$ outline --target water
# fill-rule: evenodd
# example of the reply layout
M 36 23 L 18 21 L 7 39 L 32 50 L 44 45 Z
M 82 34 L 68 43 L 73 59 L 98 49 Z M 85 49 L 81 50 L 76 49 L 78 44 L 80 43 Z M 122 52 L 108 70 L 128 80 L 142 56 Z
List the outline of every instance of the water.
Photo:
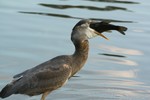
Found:
M 115 24 L 126 26 L 128 27 L 128 31 L 126 32 L 126 36 L 124 36 L 115 31 L 111 33 L 104 33 L 110 40 L 108 41 L 98 37 L 90 40 L 90 49 L 89 58 L 86 64 L 80 72 L 74 77 L 62 88 L 51 93 L 47 98 L 47 100 L 51 99 L 56 100 L 149 100 L 150 96 L 150 72 L 149 62 L 150 50 L 150 34 L 149 36 L 150 31 L 149 27 L 150 27 L 149 21 L 150 15 L 148 9 L 150 9 L 150 1 L 146 0 L 139 0 L 141 1 L 133 0 L 72 0 L 4 0 L 0 0 L 0 31 L 0 70 L 0 90 L 8 83 L 12 80 L 12 76 L 25 70 L 37 65 L 50 59 L 58 55 L 67 54 L 72 54 L 74 51 L 74 47 L 70 39 L 70 35 L 72 27 L 82 18 L 89 18 L 103 20 L 107 20 L 111 21 Z M 39 100 L 40 96 L 29 97 L 22 95 L 12 95 L 4 100 Z

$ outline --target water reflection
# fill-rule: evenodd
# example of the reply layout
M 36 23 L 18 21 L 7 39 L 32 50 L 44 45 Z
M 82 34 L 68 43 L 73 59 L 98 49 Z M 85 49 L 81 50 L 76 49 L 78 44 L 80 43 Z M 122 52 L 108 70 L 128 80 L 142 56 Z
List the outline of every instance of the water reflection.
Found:
M 139 64 L 137 62 L 130 60 L 126 59 L 112 58 L 106 57 L 108 58 L 102 58 L 103 61 L 115 63 L 125 65 L 133 66 L 137 66 Z
M 63 14 L 59 14 L 49 13 L 35 12 L 27 12 L 21 11 L 18 13 L 30 14 L 34 14 L 48 16 L 58 17 L 65 18 L 70 18 L 77 19 L 81 19 L 83 18 L 74 17 L 67 15 Z
M 136 75 L 137 71 L 138 70 L 128 70 L 124 71 L 116 70 L 102 70 L 97 72 L 99 72 L 99 74 L 100 74 L 109 76 L 114 77 L 129 78 L 135 78 L 137 74 Z
M 68 88 L 73 88 L 77 89 L 79 93 L 82 93 L 82 90 L 85 95 L 86 93 L 87 89 L 89 93 L 90 90 L 94 90 L 96 93 L 96 90 L 99 94 L 100 92 L 99 96 L 102 92 L 102 95 L 100 95 L 105 97 L 104 93 L 105 94 L 108 96 L 108 94 L 110 98 L 108 100 L 112 97 L 116 97 L 115 100 L 121 100 L 119 99 L 123 100 L 121 99 L 125 100 L 129 100 L 127 99 L 123 99 L 123 97 L 130 98 L 134 96 L 138 96 L 142 94 L 148 94 L 149 96 L 150 92 L 148 89 L 150 87 L 144 87 L 141 89 L 138 88 L 138 84 L 137 86 L 131 83 L 133 85 L 126 85 L 124 86 L 121 84 L 126 81 L 122 81 L 121 83 L 121 79 L 120 81 L 114 81 L 116 82 L 111 81 L 107 81 L 104 86 L 97 86 L 96 83 L 97 82 L 97 84 L 101 84 L 100 80 L 99 82 L 97 81 L 93 80 L 96 82 L 91 84 L 86 85 L 88 84 L 78 83 L 81 82 L 82 82 L 83 78 L 82 80 L 78 80 L 78 82 L 73 82 L 72 84 L 68 84 Z M 113 96 L 111 95 L 112 93 L 112 91 L 114 95 Z M 132 88 L 128 88 L 131 86 L 133 86 Z M 110 86 L 110 83 L 111 85 L 114 84 L 112 85 L 114 86 Z M 84 81 L 86 82 L 85 79 Z M 117 83 L 115 84 L 112 83 Z M 139 99 L 134 99 L 137 100 Z M 146 100 L 148 99 L 143 99 Z M 87 81 L 89 81 L 88 79 Z M 103 81 L 102 79 L 101 81 Z M 126 87 L 127 86 L 129 87 Z M 133 88 L 134 87 L 136 88 Z
M 131 55 L 143 55 L 143 52 L 139 51 L 140 50 L 129 49 L 123 48 L 112 46 L 105 45 L 101 45 L 100 47 L 101 49 L 109 51 L 115 53 L 119 53 Z
M 114 3 L 118 3 L 131 4 L 139 4 L 139 2 L 128 1 L 126 0 L 127 1 L 119 0 L 85 0 L 87 1 L 91 1 L 94 2 L 92 1 L 99 2 L 107 2 Z
M 76 17 L 64 14 L 48 13 L 42 12 L 29 12 L 23 11 L 19 11 L 19 13 L 28 14 L 34 14 L 47 16 L 58 17 L 62 18 L 66 18 L 79 19 L 86 19 L 81 17 Z M 129 21 L 119 20 L 110 19 L 98 18 L 89 18 L 89 19 L 103 21 L 115 22 L 128 23 L 133 23 L 133 21 Z
M 135 70 L 137 69 L 133 70 L 82 70 L 82 74 L 84 74 L 89 76 L 91 76 L 84 79 L 87 80 L 96 80 L 94 81 L 98 80 L 96 81 L 100 80 L 101 82 L 114 84 L 123 83 L 121 84 L 120 85 L 132 86 L 135 85 L 139 85 L 144 84 L 144 83 L 132 80 L 127 80 L 124 78 L 132 78 L 130 79 L 138 77 L 137 76 L 137 74 L 139 70 Z M 111 77 L 107 77 L 105 80 L 104 76 L 109 76 Z M 76 80 L 80 80 L 81 77 L 80 77 Z M 98 77 L 93 77 L 96 76 Z
M 99 53 L 99 55 L 109 56 L 114 57 L 125 57 L 127 56 L 117 54 L 113 54 L 103 53 Z
M 131 66 L 136 66 L 139 64 L 135 61 L 130 59 L 126 56 L 115 54 L 109 54 L 105 53 L 103 54 L 103 53 L 99 55 L 103 55 L 102 56 L 96 57 L 94 57 L 90 60 L 93 62 L 97 63 L 98 62 L 102 62 L 100 61 L 104 62 L 113 63 L 124 65 Z
M 48 99 L 54 99 L 59 100 L 57 99 L 68 100 L 130 100 L 128 99 L 135 100 L 149 100 L 150 93 L 150 89 L 149 85 L 148 76 L 143 73 L 147 71 L 148 67 L 145 67 L 145 62 L 147 57 L 144 54 L 145 59 L 140 59 L 140 57 L 133 57 L 132 59 L 128 58 L 129 55 L 133 56 L 142 55 L 146 47 L 144 45 L 136 48 L 132 47 L 134 49 L 122 48 L 113 46 L 105 45 L 101 45 L 99 48 L 109 52 L 105 52 L 97 56 L 91 55 L 95 59 L 91 59 L 90 56 L 89 64 L 85 65 L 83 69 L 80 71 L 81 73 L 76 74 L 77 76 L 72 78 L 66 85 L 67 89 L 64 87 L 59 90 L 48 96 Z M 96 18 L 92 15 L 94 17 L 90 18 L 102 21 L 103 20 L 107 20 L 113 22 L 130 23 L 134 23 L 128 18 L 134 18 L 137 13 L 139 18 L 142 14 L 142 16 L 141 20 L 135 19 L 133 20 L 141 22 L 143 26 L 147 23 L 142 19 L 146 16 L 140 11 L 144 10 L 138 7 L 146 7 L 144 1 L 138 6 L 130 4 L 138 4 L 138 2 L 128 1 L 130 0 L 79 0 L 75 2 L 73 0 L 69 0 L 65 2 L 67 5 L 61 5 L 65 3 L 63 2 L 59 2 L 56 0 L 56 2 L 44 1 L 40 1 L 45 3 L 36 2 L 32 0 L 30 2 L 23 3 L 17 0 L 12 3 L 8 0 L 5 0 L 7 4 L 6 8 L 0 10 L 8 14 L 2 13 L 2 19 L 4 16 L 4 21 L 7 21 L 3 25 L 7 30 L 3 32 L 9 37 L 11 32 L 13 36 L 12 41 L 13 44 L 7 43 L 7 46 L 4 46 L 4 48 L 8 49 L 12 47 L 12 45 L 16 46 L 17 51 L 10 52 L 9 51 L 7 55 L 1 56 L 1 59 L 5 58 L 7 59 L 1 60 L 1 67 L 0 76 L 1 82 L 0 89 L 7 84 L 10 79 L 12 75 L 12 71 L 8 70 L 7 66 L 11 66 L 19 60 L 17 64 L 21 64 L 20 68 L 26 69 L 26 65 L 25 61 L 26 56 L 19 53 L 14 56 L 19 56 L 20 60 L 16 57 L 12 60 L 8 59 L 15 53 L 26 49 L 19 46 L 21 45 L 15 45 L 15 43 L 22 43 L 28 46 L 28 43 L 20 42 L 21 39 L 18 39 L 18 35 L 21 36 L 28 32 L 35 32 L 35 36 L 30 37 L 32 35 L 27 35 L 23 38 L 27 40 L 30 38 L 32 45 L 34 45 L 33 40 L 41 41 L 45 41 L 45 38 L 37 34 L 40 30 L 40 34 L 42 34 L 44 26 L 40 25 L 41 21 L 38 16 L 43 16 L 53 17 L 51 20 L 58 22 L 57 18 L 64 18 L 62 21 L 69 19 L 83 19 L 83 15 L 79 10 L 83 10 L 88 13 L 85 15 L 84 16 L 88 18 L 90 16 L 87 14 L 94 14 L 97 16 L 103 14 L 116 12 L 115 13 L 121 14 L 125 13 L 122 19 L 126 19 L 127 21 L 118 19 L 118 14 L 111 18 L 116 18 L 117 15 L 117 20 L 111 19 L 106 19 L 111 16 L 106 16 L 105 18 L 101 17 Z M 37 48 L 40 48 L 35 55 L 42 54 L 41 50 L 48 51 L 53 47 L 47 48 L 43 48 L 43 45 L 50 47 L 49 44 L 40 44 Z M 8 98 L 8 100 L 22 100 L 22 95 L 19 95 Z M 36 63 L 41 62 L 41 58 L 35 56 L 29 55 L 29 58 L 36 59 Z M 139 29 L 138 28 L 132 31 L 137 32 L 145 32 L 145 27 L 141 27 L 144 29 Z M 25 97 L 24 99 L 33 100 L 37 100 L 41 97 L 34 96 L 36 97 L 29 98 Z M 136 13 L 128 12 L 126 11 L 133 10 L 131 6 L 137 7 L 134 11 L 138 12 Z M 91 3 L 95 2 L 100 4 L 101 3 L 105 5 L 101 6 L 95 6 Z M 37 17 L 33 17 L 25 16 L 25 14 L 32 14 L 37 15 Z M 31 52 L 34 51 L 35 46 L 30 46 L 26 48 L 31 49 Z M 130 38 L 126 38 L 128 43 L 124 45 L 128 45 L 132 41 Z M 140 67 L 130 67 L 138 65 L 136 60 L 140 61 Z M 131 29 L 139 25 L 138 23 L 134 26 L 129 24 Z M 13 25 L 11 23 L 15 23 L 12 30 L 8 28 Z M 8 20 L 8 15 L 12 16 L 12 20 Z M 33 27 L 35 24 L 35 18 L 38 24 L 36 24 L 37 27 Z M 21 10 L 19 14 L 15 14 L 17 10 Z M 33 29 L 38 31 L 33 31 L 27 28 L 29 27 Z M 14 68 L 14 74 L 17 70 L 17 67 Z M 74 5 L 70 2 L 74 2 L 77 6 L 72 6 Z M 65 27 L 64 30 L 57 30 L 58 32 L 65 31 Z M 101 60 L 105 61 L 101 63 L 99 58 L 103 58 Z M 42 19 L 45 24 L 47 19 Z M 66 35 L 64 35 L 60 38 L 66 38 Z M 33 65 L 35 64 L 34 59 L 31 64 Z M 48 4 L 53 2 L 58 4 Z M 45 55 L 48 57 L 43 59 L 49 59 L 49 56 Z M 87 69 L 88 65 L 91 69 L 92 70 Z M 106 5 L 110 5 L 111 6 L 102 7 Z M 73 15 L 73 11 L 78 11 L 76 12 Z M 54 42 L 53 40 L 49 40 L 47 41 Z M 33 5 L 35 4 L 40 4 L 37 6 Z M 52 32 L 55 30 L 47 30 Z M 146 34 L 142 34 L 142 36 L 146 36 Z M 57 53 L 62 49 L 59 49 L 56 53 Z M 31 23 L 28 24 L 28 21 L 31 21 Z M 13 41 L 17 39 L 18 42 Z M 128 14 L 132 15 L 129 17 L 128 16 Z M 106 1 L 108 3 L 102 3 Z M 117 4 L 111 4 L 113 3 L 119 3 Z M 26 24 L 20 24 L 24 22 Z M 26 27 L 26 30 L 22 29 Z M 26 50 L 28 53 L 30 50 Z M 139 51 L 143 49 L 143 52 Z M 94 61 L 94 60 L 96 60 L 96 65 Z M 122 65 L 116 65 L 118 64 L 124 64 Z M 107 64 L 109 66 L 103 66 Z M 80 1 L 85 1 L 81 3 Z M 46 23 L 48 25 L 52 24 Z M 1 39 L 5 37 L 2 36 Z M 58 38 L 57 36 L 53 38 Z M 5 52 L 0 52 L 3 54 Z M 7 65 L 9 60 L 9 65 Z M 24 63 L 19 63 L 20 61 Z M 83 5 L 79 6 L 78 4 Z M 89 66 L 90 64 L 93 66 Z M 85 74 L 87 75 L 80 75 Z M 33 19 L 33 25 L 32 23 Z
M 133 81 L 135 80 L 130 80 L 115 78 L 101 79 L 93 79 L 93 76 L 92 79 L 86 78 L 88 79 L 83 79 L 85 80 L 89 81 L 87 80 L 96 81 L 100 81 L 102 83 L 106 83 L 104 84 L 109 83 L 107 84 L 111 83 L 111 85 L 115 85 L 128 86 L 139 86 L 145 84 L 143 82 Z M 99 74 L 98 71 L 97 73 Z M 105 73 L 104 75 L 106 75 Z M 93 73 L 94 73 L 94 72 L 93 71 Z
M 142 94 L 150 94 L 149 87 L 141 86 L 145 83 L 132 80 L 128 80 L 131 79 L 136 78 L 137 76 L 137 74 L 138 70 L 101 70 L 99 71 L 95 70 L 93 71 L 89 70 L 85 70 L 81 72 L 83 73 L 81 74 L 85 74 L 89 75 L 90 73 L 90 76 L 89 77 L 82 79 L 84 78 L 80 79 L 79 79 L 75 82 L 80 82 L 80 81 L 87 82 L 92 81 L 96 82 L 92 84 L 87 86 L 84 86 L 79 87 L 79 89 L 83 89 L 85 88 L 91 90 L 89 89 L 95 89 L 94 92 L 96 89 L 100 92 L 104 92 L 103 93 L 107 91 L 108 93 L 105 93 L 108 95 L 109 93 L 108 91 L 110 91 L 114 93 L 119 99 L 121 95 L 121 98 L 125 97 L 134 96 L 138 96 Z M 105 76 L 110 76 L 109 78 L 105 78 Z M 81 85 L 82 82 L 79 84 Z M 92 74 L 93 77 L 91 77 Z M 106 85 L 103 85 L 104 83 Z M 98 76 L 96 77 L 93 76 Z M 129 99 L 124 99 L 127 100 Z M 74 81 L 73 83 L 75 83 Z M 101 83 L 102 85 L 100 85 Z M 85 87 L 83 88 L 81 87 Z M 98 77 L 100 78 L 97 78 Z M 99 86 L 101 87 L 98 87 Z M 101 90 L 103 91 L 100 91 Z
M 103 8 L 102 7 L 90 6 L 86 5 L 88 6 L 84 5 L 75 5 L 77 6 L 73 5 L 67 5 L 53 4 L 39 3 L 38 5 L 45 7 L 53 8 L 58 9 L 63 9 L 61 10 L 75 8 L 81 9 L 85 9 L 99 11 L 109 11 L 118 10 L 129 11 L 127 8 L 114 6 L 107 6 Z M 56 17 L 65 18 L 80 19 L 85 19 L 85 18 L 72 15 L 58 13 L 42 12 L 37 11 L 33 12 L 23 11 L 19 11 L 19 13 L 30 14 L 34 14 L 48 16 Z M 101 21 L 106 20 L 104 21 L 115 22 L 129 23 L 133 23 L 133 21 L 116 20 L 112 19 L 98 18 L 92 18 L 90 17 L 89 19 L 97 20 Z
M 76 5 L 78 6 L 72 5 L 65 5 L 51 4 L 46 4 L 42 3 L 38 5 L 40 5 L 46 7 L 58 9 L 64 9 L 77 8 L 82 9 L 95 10 L 104 11 L 108 11 L 119 10 L 130 11 L 126 8 L 113 6 L 107 6 L 103 8 L 99 7 L 91 6 L 87 6 L 83 5 L 85 6 L 81 5 Z
M 130 60 L 124 55 L 143 55 L 143 52 L 139 51 L 140 50 L 128 49 L 118 47 L 105 45 L 101 45 L 100 48 L 103 50 L 108 51 L 113 53 L 114 54 L 106 53 L 99 53 L 99 55 L 103 55 L 107 57 L 103 57 L 102 60 L 107 62 L 111 62 L 119 64 L 127 65 L 132 66 L 137 66 L 138 64 L 138 63 L 132 60 Z M 127 59 L 122 59 L 125 58 Z M 118 54 L 115 54 L 116 53 Z

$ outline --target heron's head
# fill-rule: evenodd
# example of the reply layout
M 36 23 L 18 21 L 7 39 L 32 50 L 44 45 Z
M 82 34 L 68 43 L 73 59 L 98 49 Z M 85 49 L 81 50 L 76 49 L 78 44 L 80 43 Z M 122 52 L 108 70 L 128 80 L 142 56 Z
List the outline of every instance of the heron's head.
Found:
M 106 39 L 109 39 L 103 35 L 102 32 L 104 32 L 110 30 L 116 30 L 120 32 L 121 34 L 125 35 L 124 31 L 128 30 L 127 29 L 126 27 L 120 26 L 109 24 L 111 22 L 106 22 L 102 21 L 102 22 L 94 20 L 85 19 L 80 21 L 74 26 L 72 33 L 71 39 L 74 40 L 85 40 L 98 36 L 100 36 Z

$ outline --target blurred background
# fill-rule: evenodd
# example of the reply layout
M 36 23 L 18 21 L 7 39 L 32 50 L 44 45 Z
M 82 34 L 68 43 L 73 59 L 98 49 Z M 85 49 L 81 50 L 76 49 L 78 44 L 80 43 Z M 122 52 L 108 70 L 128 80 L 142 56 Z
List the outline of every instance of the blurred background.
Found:
M 103 33 L 111 40 L 108 41 L 100 37 L 95 38 L 90 40 L 90 49 L 88 61 L 80 72 L 75 75 L 78 77 L 72 77 L 69 81 L 65 86 L 60 89 L 53 92 L 47 97 L 47 100 L 149 100 L 150 96 L 150 34 L 150 15 L 149 11 L 150 7 L 150 0 L 0 0 L 0 90 L 8 83 L 12 80 L 13 75 L 17 74 L 25 70 L 33 67 L 54 57 L 58 55 L 68 54 L 72 54 L 74 51 L 74 47 L 70 39 L 70 35 L 73 27 L 80 19 L 87 18 L 95 19 L 100 21 L 105 20 L 111 21 L 113 24 L 120 25 L 128 27 L 125 37 L 119 33 L 115 31 Z M 41 95 L 37 96 L 30 97 L 22 95 L 12 95 L 4 100 L 39 100 Z

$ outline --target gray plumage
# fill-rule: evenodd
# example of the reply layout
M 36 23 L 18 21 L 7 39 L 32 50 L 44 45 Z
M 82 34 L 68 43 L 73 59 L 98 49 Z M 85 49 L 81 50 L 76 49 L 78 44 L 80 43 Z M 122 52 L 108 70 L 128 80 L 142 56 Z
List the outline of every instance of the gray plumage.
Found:
M 42 94 L 41 100 L 45 100 L 45 98 L 50 92 L 59 88 L 65 84 L 69 78 L 73 76 L 75 74 L 82 68 L 86 61 L 88 57 L 89 45 L 88 39 L 99 35 L 107 39 L 101 32 L 107 31 L 110 30 L 116 30 L 124 34 L 124 30 L 125 31 L 128 29 L 126 27 L 120 26 L 116 26 L 108 23 L 91 20 L 80 20 L 74 27 L 71 35 L 71 39 L 75 46 L 75 50 L 74 54 L 70 55 L 66 55 L 58 56 L 35 67 L 27 70 L 21 73 L 14 76 L 14 80 L 10 83 L 5 86 L 0 93 L 0 97 L 3 98 L 5 98 L 13 94 L 23 94 L 31 96 Z
M 41 94 L 47 91 L 51 92 L 52 91 L 62 86 L 70 76 L 71 74 L 71 66 L 69 62 L 70 62 L 70 57 L 68 56 L 60 56 L 41 64 L 20 74 L 14 76 L 14 78 L 18 78 L 17 79 L 13 81 L 4 88 L 1 93 L 1 97 L 4 98 L 10 96 L 12 94 L 26 94 L 30 96 L 37 95 Z M 57 59 L 59 60 L 56 60 Z

